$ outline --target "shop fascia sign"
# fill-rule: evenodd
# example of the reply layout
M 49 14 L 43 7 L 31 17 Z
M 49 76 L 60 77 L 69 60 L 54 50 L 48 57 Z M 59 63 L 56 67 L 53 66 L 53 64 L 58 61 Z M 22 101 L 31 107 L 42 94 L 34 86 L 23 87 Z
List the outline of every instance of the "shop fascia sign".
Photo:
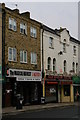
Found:
M 72 77 L 70 76 L 56 76 L 50 75 L 46 75 L 47 80 L 48 79 L 61 80 L 72 80 Z
M 8 72 L 8 76 L 6 77 L 16 77 L 16 80 L 19 81 L 41 81 L 41 71 L 33 71 L 27 70 L 13 69 L 9 69 Z

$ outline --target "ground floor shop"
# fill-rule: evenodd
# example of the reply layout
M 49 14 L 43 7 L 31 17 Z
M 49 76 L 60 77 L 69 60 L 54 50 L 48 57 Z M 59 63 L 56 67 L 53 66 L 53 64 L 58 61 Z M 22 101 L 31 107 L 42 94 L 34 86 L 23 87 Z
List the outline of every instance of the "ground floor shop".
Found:
M 78 101 L 80 93 L 80 76 L 74 76 L 72 77 L 73 83 L 73 88 L 74 96 L 74 100 L 75 102 Z
M 44 88 L 45 92 L 45 102 L 73 102 L 74 100 L 73 89 L 73 85 L 72 78 L 70 77 L 64 76 L 60 76 L 46 75 L 45 82 L 44 81 L 45 85 L 45 90 Z
M 9 74 L 9 76 L 5 78 L 5 82 L 3 84 L 3 100 L 2 98 L 3 107 L 14 106 L 16 106 L 16 101 L 17 95 L 19 95 L 23 96 L 23 105 L 33 104 L 37 104 L 41 102 L 41 98 L 42 92 L 41 94 L 42 89 L 41 80 L 41 75 L 40 71 L 31 71 L 23 70 L 21 73 L 21 70 L 14 69 L 10 69 Z M 22 75 L 23 73 L 23 77 Z

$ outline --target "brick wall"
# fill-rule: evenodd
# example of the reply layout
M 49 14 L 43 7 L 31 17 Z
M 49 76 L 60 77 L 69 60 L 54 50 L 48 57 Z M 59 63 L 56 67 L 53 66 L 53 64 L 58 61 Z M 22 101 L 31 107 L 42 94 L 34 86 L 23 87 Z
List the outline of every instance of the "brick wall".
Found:
M 21 69 L 30 70 L 28 69 L 33 70 L 41 70 L 41 61 L 39 60 L 41 60 L 40 56 L 41 58 L 40 53 L 40 24 L 34 20 L 24 17 L 16 12 L 13 12 L 13 11 L 6 8 L 5 9 L 6 13 L 5 16 L 6 14 L 5 21 L 5 67 L 6 65 L 7 64 L 9 68 Z M 8 59 L 8 47 L 16 48 L 17 50 L 17 62 L 9 62 Z M 14 18 L 17 22 L 17 31 L 13 31 L 9 29 L 9 17 Z M 20 50 L 27 50 L 27 63 L 20 63 Z M 27 35 L 23 35 L 25 34 L 22 35 L 20 32 L 20 21 L 22 21 L 27 24 Z M 36 52 L 37 54 L 37 67 L 34 66 L 36 65 L 32 65 L 31 62 L 31 57 L 30 53 L 32 52 Z M 35 26 L 33 27 L 37 28 L 37 38 L 35 39 L 31 37 L 30 36 L 30 26 Z

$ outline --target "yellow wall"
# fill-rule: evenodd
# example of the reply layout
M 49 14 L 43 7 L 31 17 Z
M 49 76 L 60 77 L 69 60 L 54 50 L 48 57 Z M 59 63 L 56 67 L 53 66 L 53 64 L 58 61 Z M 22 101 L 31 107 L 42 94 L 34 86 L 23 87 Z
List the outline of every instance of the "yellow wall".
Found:
M 61 88 L 61 102 L 74 102 L 73 95 L 73 85 L 71 83 L 70 88 L 70 96 L 64 96 L 64 89 L 62 84 Z

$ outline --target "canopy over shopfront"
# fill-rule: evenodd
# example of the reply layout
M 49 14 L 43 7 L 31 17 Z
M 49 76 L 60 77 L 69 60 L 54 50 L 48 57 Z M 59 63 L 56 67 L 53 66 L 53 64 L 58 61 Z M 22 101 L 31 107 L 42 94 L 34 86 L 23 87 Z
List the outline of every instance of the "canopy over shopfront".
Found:
M 72 77 L 73 83 L 74 84 L 80 84 L 80 77 L 78 76 L 74 76 Z

